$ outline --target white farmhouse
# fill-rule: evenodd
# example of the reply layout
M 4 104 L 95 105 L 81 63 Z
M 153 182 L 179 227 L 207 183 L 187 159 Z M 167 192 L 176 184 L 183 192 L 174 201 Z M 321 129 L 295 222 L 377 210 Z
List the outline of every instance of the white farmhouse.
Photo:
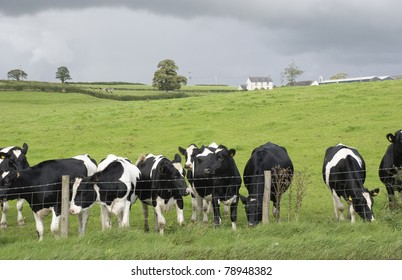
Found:
M 248 77 L 245 87 L 246 87 L 246 90 L 250 91 L 258 89 L 267 89 L 272 90 L 273 88 L 273 82 L 270 76 L 266 77 Z

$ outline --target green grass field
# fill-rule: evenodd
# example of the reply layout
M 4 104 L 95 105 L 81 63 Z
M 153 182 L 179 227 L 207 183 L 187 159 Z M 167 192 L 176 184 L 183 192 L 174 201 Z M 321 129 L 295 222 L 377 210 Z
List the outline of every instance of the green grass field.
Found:
M 12 204 L 8 217 L 9 228 L 0 232 L 1 259 L 305 259 L 402 259 L 402 216 L 400 211 L 389 212 L 385 188 L 378 178 L 378 165 L 389 143 L 384 136 L 402 128 L 402 114 L 400 98 L 402 90 L 402 81 L 343 84 L 309 87 L 277 88 L 272 91 L 240 92 L 225 94 L 209 94 L 175 99 L 140 101 L 118 101 L 96 98 L 83 94 L 52 92 L 0 91 L 0 108 L 2 115 L 0 146 L 21 145 L 25 142 L 29 144 L 28 159 L 31 166 L 47 159 L 70 157 L 87 152 L 98 161 L 112 153 L 135 160 L 143 153 L 163 154 L 172 159 L 179 146 L 186 147 L 189 143 L 208 144 L 214 141 L 236 149 L 235 159 L 241 174 L 253 148 L 269 141 L 286 147 L 296 169 L 308 175 L 310 181 L 297 222 L 286 194 L 283 199 L 280 225 L 273 223 L 247 228 L 243 206 L 239 203 L 238 216 L 238 231 L 232 232 L 229 217 L 223 217 L 221 228 L 214 228 L 213 223 L 199 225 L 190 223 L 191 210 L 190 197 L 186 198 L 185 213 L 186 225 L 181 227 L 176 223 L 174 210 L 167 214 L 167 227 L 163 237 L 154 232 L 144 233 L 140 203 L 135 204 L 131 212 L 129 229 L 118 229 L 115 222 L 112 230 L 101 232 L 98 205 L 92 207 L 86 236 L 78 238 L 76 217 L 70 217 L 70 238 L 57 240 L 49 232 L 50 216 L 46 220 L 44 242 L 37 241 L 33 216 L 27 203 L 24 209 L 27 225 L 21 228 L 16 225 L 16 211 Z M 340 142 L 357 148 L 366 161 L 367 171 L 366 188 L 380 187 L 381 191 L 375 199 L 374 212 L 377 220 L 373 223 L 365 223 L 359 217 L 355 224 L 334 221 L 332 196 L 323 182 L 321 172 L 325 148 Z M 247 194 L 243 185 L 240 193 Z

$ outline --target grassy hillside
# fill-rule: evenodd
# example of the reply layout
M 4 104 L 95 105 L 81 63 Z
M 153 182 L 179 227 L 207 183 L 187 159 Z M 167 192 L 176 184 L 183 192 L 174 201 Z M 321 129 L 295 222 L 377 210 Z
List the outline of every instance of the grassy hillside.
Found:
M 10 227 L 0 233 L 3 259 L 370 259 L 402 259 L 401 214 L 388 212 L 386 191 L 379 180 L 377 173 L 379 163 L 388 143 L 384 135 L 402 128 L 400 104 L 401 81 L 382 82 L 345 84 L 308 87 L 278 88 L 272 91 L 240 92 L 225 94 L 212 94 L 177 99 L 140 101 L 116 101 L 95 98 L 87 95 L 73 93 L 9 91 L 0 92 L 0 108 L 2 113 L 2 132 L 0 136 L 0 146 L 21 145 L 25 142 L 29 144 L 28 161 L 33 165 L 47 159 L 69 157 L 86 152 L 99 161 L 111 152 L 135 160 L 141 153 L 163 154 L 172 159 L 179 146 L 186 146 L 191 143 L 208 144 L 214 141 L 236 149 L 235 159 L 241 173 L 252 150 L 263 143 L 270 141 L 286 147 L 296 169 L 308 175 L 310 180 L 298 223 L 288 208 L 288 201 L 285 194 L 282 207 L 282 222 L 278 224 L 261 225 L 254 229 L 247 228 L 243 206 L 239 206 L 239 229 L 232 233 L 228 216 L 223 218 L 222 228 L 216 229 L 211 225 L 193 225 L 190 221 L 190 198 L 186 200 L 185 216 L 188 224 L 181 229 L 176 223 L 174 211 L 167 215 L 168 225 L 164 238 L 153 232 L 146 234 L 142 232 L 142 214 L 138 202 L 131 211 L 131 228 L 126 230 L 113 229 L 107 232 L 100 232 L 99 207 L 92 207 L 87 236 L 78 239 L 75 218 L 71 217 L 71 237 L 66 240 L 54 240 L 47 225 L 44 242 L 39 245 L 36 238 L 34 221 L 28 205 L 24 206 L 27 226 L 19 229 L 15 224 L 15 211 L 12 206 L 9 216 Z M 364 224 L 359 217 L 356 224 L 334 222 L 332 197 L 322 180 L 321 170 L 325 148 L 340 142 L 356 147 L 365 159 L 367 167 L 366 186 L 370 189 L 380 186 L 381 190 L 375 201 L 374 210 L 377 222 Z M 123 242 L 127 246 L 114 246 Z M 247 194 L 243 186 L 240 192 Z

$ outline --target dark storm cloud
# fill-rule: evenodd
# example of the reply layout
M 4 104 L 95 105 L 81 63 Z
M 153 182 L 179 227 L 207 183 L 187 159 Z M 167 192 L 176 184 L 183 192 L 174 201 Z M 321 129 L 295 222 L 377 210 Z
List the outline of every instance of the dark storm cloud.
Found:
M 139 0 L 135 1 L 123 0 L 32 0 L 9 1 L 0 0 L 0 22 L 2 15 L 12 20 L 25 17 L 44 18 L 56 12 L 60 20 L 71 20 L 72 14 L 91 15 L 94 9 L 102 9 L 103 20 L 118 24 L 124 17 L 141 17 L 147 44 L 144 48 L 126 39 L 125 46 L 132 44 L 138 53 L 144 52 L 143 59 L 152 54 L 153 46 L 159 43 L 157 39 L 147 34 L 162 34 L 157 26 L 165 27 L 165 35 L 171 28 L 182 29 L 170 38 L 165 38 L 169 45 L 165 47 L 165 56 L 174 54 L 184 67 L 196 77 L 195 70 L 202 72 L 201 68 L 209 69 L 213 78 L 215 72 L 233 77 L 244 75 L 261 75 L 267 72 L 279 74 L 292 60 L 304 69 L 309 78 L 315 79 L 320 75 L 328 76 L 337 72 L 348 72 L 352 75 L 359 74 L 402 74 L 402 39 L 399 35 L 402 31 L 402 18 L 399 14 L 402 9 L 402 2 L 397 0 L 370 1 L 362 0 L 251 0 L 247 1 L 213 0 L 194 1 L 186 0 Z M 72 48 L 77 40 L 74 36 L 68 41 L 54 31 L 49 33 L 45 31 L 40 33 L 42 46 L 34 46 L 35 38 L 26 41 L 24 46 L 11 33 L 6 40 L 13 51 L 21 49 L 26 53 L 32 52 L 31 61 L 44 61 L 43 56 L 50 62 L 59 59 L 59 53 L 51 50 L 65 49 L 66 61 L 71 61 L 78 57 L 84 56 L 82 61 L 89 61 L 88 52 L 93 55 L 92 68 L 99 69 L 95 55 L 97 51 L 104 53 L 113 45 L 109 42 L 105 42 L 90 50 L 86 49 L 85 43 L 79 42 L 81 50 Z M 100 37 L 105 31 L 98 28 L 89 28 L 93 23 L 81 18 L 74 21 L 81 24 L 74 29 L 66 25 L 62 31 L 67 38 L 73 33 L 79 31 L 86 32 L 95 38 Z M 19 36 L 25 38 L 32 36 L 26 26 Z M 194 53 L 204 53 L 203 61 L 198 60 Z M 131 25 L 139 23 L 126 19 L 123 24 Z M 159 55 L 160 50 L 155 49 L 152 60 Z M 180 53 L 174 51 L 178 46 L 185 46 Z M 103 22 L 95 22 L 105 29 L 107 25 Z M 99 21 L 99 13 L 93 12 L 95 18 Z M 118 39 L 111 30 L 109 36 Z M 49 44 L 59 44 L 50 49 Z M 111 62 L 116 61 L 116 57 L 112 57 Z M 86 44 L 92 45 L 94 39 Z M 127 14 L 126 9 L 134 14 Z M 84 35 L 78 38 L 83 41 Z M 2 37 L 0 33 L 0 45 Z

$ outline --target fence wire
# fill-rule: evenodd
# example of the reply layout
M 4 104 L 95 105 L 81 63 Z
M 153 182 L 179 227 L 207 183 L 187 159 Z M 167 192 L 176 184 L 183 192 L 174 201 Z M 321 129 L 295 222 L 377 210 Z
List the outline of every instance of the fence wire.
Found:
M 4 194 L 1 199 L 6 199 L 12 196 L 13 199 L 22 198 L 26 199 L 30 196 L 31 201 L 36 201 L 35 204 L 28 205 L 28 203 L 24 202 L 23 214 L 27 225 L 24 227 L 19 227 L 16 222 L 16 212 L 15 205 L 11 204 L 8 210 L 7 219 L 7 229 L 0 231 L 0 237 L 4 238 L 8 236 L 25 236 L 36 237 L 35 221 L 33 217 L 31 208 L 37 206 L 49 207 L 52 203 L 61 205 L 61 187 L 62 181 L 56 183 L 8 188 L 0 187 L 0 194 Z M 233 176 L 209 178 L 195 178 L 190 181 L 195 182 L 201 180 L 206 182 L 219 179 L 226 180 L 242 180 L 240 192 L 247 196 L 248 193 L 244 186 L 244 179 L 248 179 L 251 181 L 250 186 L 258 186 L 265 175 L 251 175 L 249 176 Z M 135 205 L 141 205 L 138 201 L 133 206 L 130 215 L 130 227 L 134 227 L 142 229 L 143 225 L 142 208 Z M 351 180 L 361 180 L 354 176 L 367 171 L 363 171 L 331 173 L 331 176 L 350 176 L 346 179 L 336 180 L 344 184 Z M 391 168 L 382 170 L 389 172 L 390 176 L 384 177 L 380 179 L 395 179 L 402 184 L 402 173 L 401 169 Z M 185 203 L 184 212 L 185 220 L 189 222 L 192 214 L 191 199 L 191 195 L 183 196 Z M 177 180 L 138 180 L 137 183 L 165 184 L 173 182 Z M 228 188 L 236 186 L 234 185 L 212 185 L 212 183 L 196 189 L 200 191 L 204 188 Z M 175 209 L 166 214 L 168 224 L 175 222 Z M 96 182 L 81 182 L 81 184 L 95 184 L 112 185 L 123 181 Z M 238 215 L 238 222 L 245 219 L 245 214 L 239 202 Z M 283 179 L 273 175 L 271 179 L 273 186 L 283 183 Z M 295 176 L 298 176 L 298 172 L 294 172 L 293 177 L 288 179 L 293 181 L 287 192 L 290 193 L 295 184 Z M 49 225 L 51 217 L 45 219 L 45 234 L 50 235 Z M 93 206 L 90 211 L 90 216 L 98 215 L 100 211 Z M 116 194 L 119 192 L 114 189 L 104 189 L 103 187 L 102 192 Z M 72 187 L 75 180 L 70 180 L 70 202 L 73 192 Z M 91 226 L 100 230 L 100 219 L 97 224 Z M 158 192 L 166 190 L 164 187 L 159 189 L 152 189 L 152 191 Z M 186 179 L 187 186 L 190 190 L 192 184 Z M 73 216 L 69 218 L 71 222 L 76 227 Z M 93 192 L 93 189 L 87 190 L 80 189 L 83 192 Z M 51 195 L 53 196 L 51 201 L 45 200 Z M 326 173 L 321 173 L 322 178 L 325 178 Z M 332 205 L 328 205 L 328 209 L 332 210 Z M 42 202 L 37 200 L 42 195 Z M 13 192 L 13 194 L 7 195 L 8 191 Z M 209 223 L 213 223 L 212 216 Z M 92 218 L 88 223 L 95 219 L 100 218 Z M 123 183 L 129 184 L 132 182 L 124 182 Z M 150 215 L 151 224 L 153 219 Z M 74 234 L 71 228 L 70 233 Z M 327 211 L 331 215 L 331 210 Z M 117 222 L 114 223 L 117 228 Z M 136 189 L 137 192 L 142 190 Z M 309 180 L 308 184 L 312 183 Z M 94 201 L 87 201 L 92 203 Z M 302 176 L 306 175 L 305 172 Z

